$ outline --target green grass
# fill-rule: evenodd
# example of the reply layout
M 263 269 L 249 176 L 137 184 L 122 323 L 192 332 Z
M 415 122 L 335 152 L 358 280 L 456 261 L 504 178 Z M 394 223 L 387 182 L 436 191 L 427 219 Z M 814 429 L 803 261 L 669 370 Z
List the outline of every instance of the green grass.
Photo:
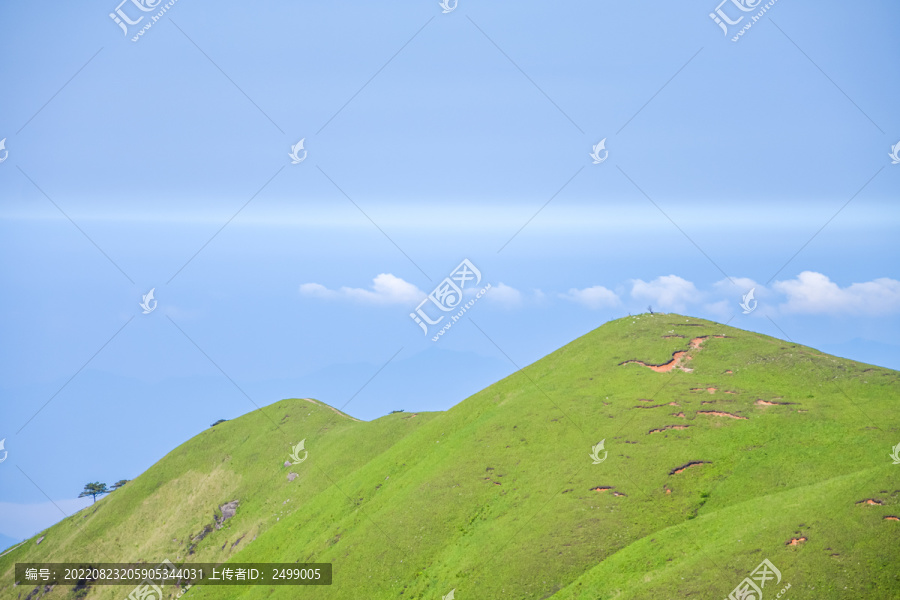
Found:
M 442 413 L 395 413 L 370 422 L 357 422 L 319 403 L 295 399 L 282 401 L 209 429 L 176 449 L 131 483 L 44 532 L 41 546 L 31 540 L 0 559 L 0 600 L 34 588 L 12 585 L 14 562 L 104 561 L 109 562 L 332 562 L 335 582 L 331 587 L 193 587 L 184 598 L 439 599 L 455 587 L 457 600 L 507 598 L 594 600 L 663 597 L 724 597 L 766 557 L 792 586 L 788 598 L 900 597 L 900 523 L 883 517 L 900 514 L 900 466 L 892 465 L 887 453 L 900 439 L 900 413 L 897 409 L 898 373 L 831 356 L 778 339 L 672 313 L 614 320 Z M 663 364 L 694 337 L 710 335 L 684 364 L 692 370 L 658 373 L 627 360 Z M 214 521 L 217 507 L 231 500 L 241 501 L 235 516 L 197 542 L 191 540 Z M 304 438 L 310 458 L 297 466 L 283 467 L 292 446 Z M 129 588 L 99 587 L 89 589 L 87 598 L 121 598 Z M 587 455 L 599 440 L 606 439 L 607 460 L 595 466 Z M 69 589 L 57 587 L 44 598 L 76 597 Z M 692 461 L 706 461 L 675 475 L 669 472 Z M 700 414 L 699 410 L 730 413 L 743 419 Z M 808 539 L 795 547 L 785 544 L 797 536 Z M 856 504 L 873 497 L 882 505 Z M 785 404 L 758 405 L 757 399 Z

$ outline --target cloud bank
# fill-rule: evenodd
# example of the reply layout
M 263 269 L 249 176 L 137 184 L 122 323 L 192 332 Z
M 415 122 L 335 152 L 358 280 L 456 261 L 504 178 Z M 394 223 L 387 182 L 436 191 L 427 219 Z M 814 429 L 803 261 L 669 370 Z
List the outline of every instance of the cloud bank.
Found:
M 630 306 L 636 311 L 643 311 L 649 304 L 655 310 L 665 312 L 695 312 L 699 309 L 725 318 L 743 311 L 741 305 L 745 294 L 752 290 L 759 314 L 880 316 L 900 313 L 900 280 L 881 278 L 842 287 L 820 272 L 803 271 L 794 279 L 776 281 L 768 288 L 747 277 L 733 277 L 717 281 L 704 290 L 694 283 L 675 274 L 663 275 L 649 281 L 633 278 L 619 293 L 600 284 L 581 289 L 573 288 L 554 296 L 588 309 L 596 310 Z M 299 289 L 301 295 L 324 300 L 342 300 L 374 305 L 416 305 L 427 295 L 417 286 L 389 273 L 382 273 L 374 278 L 370 289 L 343 286 L 338 289 L 330 289 L 318 283 L 303 283 Z M 487 296 L 494 305 L 507 309 L 529 305 L 546 306 L 548 296 L 537 289 L 529 296 L 502 282 L 492 287 Z

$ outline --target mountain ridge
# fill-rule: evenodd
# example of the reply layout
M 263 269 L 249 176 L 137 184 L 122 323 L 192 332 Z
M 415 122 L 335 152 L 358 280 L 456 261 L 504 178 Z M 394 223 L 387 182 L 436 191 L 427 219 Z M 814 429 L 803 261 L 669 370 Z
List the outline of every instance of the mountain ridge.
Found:
M 42 546 L 26 545 L 0 560 L 0 572 L 7 582 L 12 560 L 75 560 L 221 562 L 333 562 L 336 574 L 328 598 L 440 598 L 454 588 L 457 598 L 639 598 L 663 591 L 725 595 L 765 557 L 787 566 L 795 589 L 812 588 L 824 598 L 842 598 L 827 582 L 835 559 L 824 549 L 839 547 L 838 532 L 854 546 L 841 550 L 867 564 L 866 569 L 844 566 L 881 594 L 898 591 L 898 559 L 880 551 L 898 534 L 893 521 L 872 519 L 900 511 L 900 489 L 890 483 L 889 433 L 896 435 L 899 425 L 889 397 L 898 390 L 897 372 L 829 356 L 797 344 L 703 320 L 667 313 L 613 320 L 442 412 L 393 414 L 370 421 L 352 421 L 321 401 L 282 400 L 205 431 L 170 452 L 132 483 L 48 530 Z M 657 576 L 634 566 L 645 558 L 633 555 L 656 537 L 671 537 L 675 527 L 693 534 L 670 543 L 681 557 L 669 556 L 677 574 L 696 563 L 690 553 L 722 552 L 718 561 L 705 566 L 707 577 Z M 216 598 L 311 597 L 325 593 L 315 588 L 250 588 L 195 586 L 186 596 Z M 724 549 L 712 527 L 728 539 L 744 529 L 760 540 L 752 561 L 739 544 Z M 214 521 L 219 506 L 237 499 L 237 512 L 218 529 L 199 536 Z M 309 457 L 300 464 L 285 466 L 290 448 L 304 438 Z M 665 366 L 680 351 L 684 362 L 661 373 L 633 361 Z M 608 457 L 592 465 L 590 449 L 603 438 Z M 89 598 L 114 598 L 109 589 L 89 589 Z M 864 497 L 877 497 L 882 504 L 862 507 L 853 503 Z M 15 597 L 13 587 L 0 584 L 0 598 Z M 785 492 L 799 504 L 794 511 L 782 504 Z M 820 497 L 815 488 L 841 491 L 837 497 Z M 66 524 L 79 518 L 89 530 L 80 532 Z M 737 522 L 718 522 L 725 513 L 743 515 Z M 773 502 L 783 514 L 771 516 L 762 509 Z M 782 545 L 799 531 L 807 541 Z M 632 565 L 631 570 L 609 573 L 614 564 Z M 857 534 L 864 524 L 876 545 Z M 677 474 L 673 471 L 693 460 L 702 462 Z M 74 531 L 97 542 L 64 537 Z M 46 596 L 63 598 L 74 592 L 53 591 Z M 842 476 L 860 490 L 850 495 Z

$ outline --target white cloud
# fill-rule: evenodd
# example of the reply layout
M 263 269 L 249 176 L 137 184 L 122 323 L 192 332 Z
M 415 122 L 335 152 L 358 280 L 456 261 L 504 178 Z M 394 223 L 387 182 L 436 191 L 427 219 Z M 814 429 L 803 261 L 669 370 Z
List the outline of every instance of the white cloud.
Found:
M 520 291 L 510 286 L 506 285 L 501 282 L 497 285 L 492 287 L 486 294 L 486 298 L 491 301 L 509 307 L 519 306 L 522 302 L 522 295 Z
M 761 292 L 765 290 L 763 286 L 759 284 L 752 279 L 743 277 L 732 277 L 729 279 L 723 279 L 716 282 L 713 286 L 717 292 L 731 296 L 737 294 L 742 295 L 755 288 L 754 296 L 759 297 Z
M 843 289 L 824 274 L 804 270 L 796 279 L 775 282 L 773 288 L 787 296 L 787 301 L 779 307 L 781 311 L 791 313 L 826 314 L 883 315 L 900 311 L 900 281 L 887 278 L 881 278 L 862 283 L 854 283 Z
M 659 277 L 649 282 L 638 279 L 632 281 L 632 286 L 631 296 L 636 299 L 649 302 L 654 308 L 672 310 L 679 312 L 686 310 L 686 304 L 700 302 L 703 298 L 701 292 L 695 287 L 693 283 L 675 275 L 669 275 Z
M 372 289 L 342 287 L 338 290 L 331 290 L 318 283 L 305 283 L 300 286 L 300 294 L 307 296 L 325 299 L 346 299 L 366 303 L 386 305 L 391 304 L 414 304 L 421 300 L 426 294 L 410 283 L 391 274 L 382 273 L 374 278 Z
M 580 290 L 573 288 L 569 290 L 567 294 L 559 294 L 559 297 L 578 303 L 588 308 L 595 309 L 618 306 L 620 302 L 618 295 L 610 289 L 598 285 Z

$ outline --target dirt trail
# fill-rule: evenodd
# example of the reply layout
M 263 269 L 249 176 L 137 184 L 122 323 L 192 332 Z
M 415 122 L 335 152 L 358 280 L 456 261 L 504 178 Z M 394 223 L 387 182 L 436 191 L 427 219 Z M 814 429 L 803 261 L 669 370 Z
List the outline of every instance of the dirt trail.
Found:
M 337 414 L 341 416 L 357 422 L 362 422 L 362 421 L 344 413 L 333 407 L 310 398 L 306 398 L 302 399 L 314 404 L 328 408 Z
M 635 359 L 627 360 L 619 364 L 619 366 L 631 363 L 635 363 L 648 368 L 659 373 L 665 373 L 677 368 L 690 373 L 692 369 L 685 367 L 683 363 L 692 357 L 688 354 L 690 350 L 699 350 L 703 342 L 711 337 L 720 338 L 728 337 L 724 335 L 711 335 L 695 337 L 689 341 L 689 350 L 683 350 L 674 352 L 671 360 L 663 364 L 657 365 L 650 364 Z
M 652 365 L 639 360 L 629 360 L 625 361 L 618 366 L 621 366 L 630 363 L 635 363 L 648 368 L 659 373 L 663 373 L 671 371 L 677 367 L 681 366 L 682 359 L 687 353 L 687 351 L 677 351 L 672 354 L 673 358 L 666 363 L 659 365 Z
M 711 337 L 718 338 L 726 338 L 726 335 L 715 335 L 713 336 L 703 336 L 697 337 L 692 339 L 690 343 L 691 348 L 695 349 L 699 349 L 703 342 Z

